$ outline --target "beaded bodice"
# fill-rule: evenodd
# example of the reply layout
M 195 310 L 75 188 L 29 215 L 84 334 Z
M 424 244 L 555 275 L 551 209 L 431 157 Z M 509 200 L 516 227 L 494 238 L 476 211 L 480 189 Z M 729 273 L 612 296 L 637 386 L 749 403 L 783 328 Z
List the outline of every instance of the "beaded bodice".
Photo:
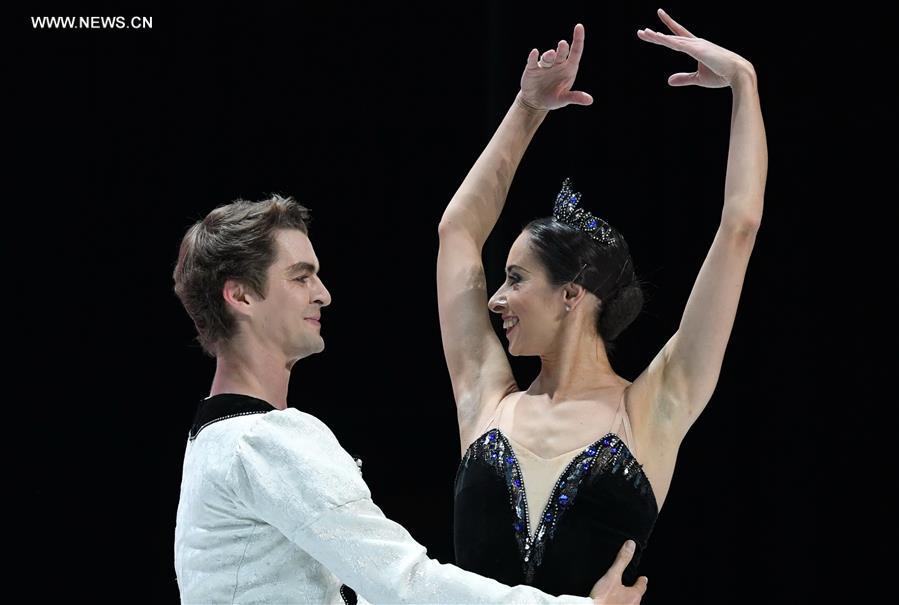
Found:
M 530 527 L 527 494 L 521 468 L 511 444 L 499 429 L 491 429 L 471 444 L 460 463 L 455 485 L 455 514 L 454 537 L 457 563 L 462 567 L 508 584 L 528 583 L 553 594 L 587 594 L 604 569 L 610 566 L 625 539 L 634 539 L 638 548 L 624 575 L 625 583 L 632 583 L 637 577 L 636 568 L 658 514 L 655 496 L 641 466 L 623 441 L 615 433 L 609 433 L 587 446 L 570 461 L 556 481 L 536 527 Z

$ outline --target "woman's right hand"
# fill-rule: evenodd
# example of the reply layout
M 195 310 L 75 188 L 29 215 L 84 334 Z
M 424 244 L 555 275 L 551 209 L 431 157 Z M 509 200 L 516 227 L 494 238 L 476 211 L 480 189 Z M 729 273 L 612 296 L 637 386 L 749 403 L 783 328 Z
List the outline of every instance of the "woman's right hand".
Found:
M 569 104 L 590 105 L 593 101 L 592 96 L 585 92 L 571 90 L 576 77 L 584 44 L 584 26 L 578 23 L 574 29 L 571 47 L 566 40 L 561 40 L 555 50 L 548 50 L 541 55 L 536 47 L 529 53 L 526 67 L 521 79 L 521 89 L 518 96 L 520 101 L 529 108 L 540 110 L 550 110 L 560 108 Z
M 634 604 L 639 604 L 647 588 L 647 576 L 640 576 L 633 587 L 624 586 L 621 581 L 623 572 L 629 563 L 635 551 L 635 543 L 631 540 L 627 540 L 620 550 L 613 564 L 594 586 L 589 595 L 597 605 L 604 605 L 619 604 L 623 605 Z

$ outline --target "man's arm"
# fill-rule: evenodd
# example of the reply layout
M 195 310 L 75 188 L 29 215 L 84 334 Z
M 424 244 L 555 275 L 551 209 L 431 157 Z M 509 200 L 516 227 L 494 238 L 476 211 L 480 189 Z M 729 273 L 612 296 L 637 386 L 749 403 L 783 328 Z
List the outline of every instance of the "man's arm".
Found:
M 569 596 L 554 597 L 527 586 L 511 587 L 429 558 L 424 547 L 416 542 L 403 527 L 387 518 L 373 502 L 354 462 L 324 425 L 294 409 L 265 414 L 239 442 L 233 472 L 238 497 L 259 517 L 277 529 L 365 599 L 374 602 L 409 603 L 595 603 L 589 598 Z M 629 560 L 628 556 L 617 569 L 614 565 L 604 586 L 614 586 L 614 597 L 599 602 L 637 603 L 646 586 L 621 587 L 620 575 Z

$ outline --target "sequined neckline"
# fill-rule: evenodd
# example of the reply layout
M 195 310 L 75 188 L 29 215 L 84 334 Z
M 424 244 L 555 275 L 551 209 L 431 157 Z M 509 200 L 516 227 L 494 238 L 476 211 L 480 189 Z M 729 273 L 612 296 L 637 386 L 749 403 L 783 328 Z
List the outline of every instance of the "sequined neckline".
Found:
M 656 513 L 657 515 L 659 511 L 654 490 L 647 476 L 642 471 L 643 466 L 636 458 L 622 438 L 613 432 L 609 432 L 588 445 L 565 452 L 559 456 L 568 455 L 575 451 L 579 451 L 582 453 L 575 456 L 575 460 L 582 454 L 588 453 L 591 449 L 595 449 L 606 440 L 616 439 L 620 446 L 612 449 L 619 449 L 627 453 L 628 457 L 634 461 L 647 484 Z M 514 455 L 514 450 L 509 442 L 513 442 L 520 445 L 530 453 L 543 460 L 551 460 L 558 457 L 548 458 L 544 458 L 538 455 L 504 433 L 499 427 L 487 431 L 477 439 L 482 440 L 491 432 L 496 432 L 507 442 Z M 563 475 L 568 469 L 563 470 Z
M 591 477 L 607 471 L 613 474 L 620 473 L 649 498 L 657 516 L 659 511 L 654 491 L 642 468 L 625 443 L 617 434 L 610 432 L 583 448 L 568 464 L 556 480 L 535 531 L 531 535 L 527 499 L 523 477 L 515 451 L 506 435 L 498 427 L 489 430 L 472 442 L 462 459 L 460 469 L 474 456 L 479 456 L 504 478 L 509 490 L 510 502 L 516 519 L 513 525 L 516 540 L 522 555 L 526 581 L 532 581 L 536 568 L 540 565 L 547 540 L 552 538 L 559 520 L 573 503 L 585 477 Z

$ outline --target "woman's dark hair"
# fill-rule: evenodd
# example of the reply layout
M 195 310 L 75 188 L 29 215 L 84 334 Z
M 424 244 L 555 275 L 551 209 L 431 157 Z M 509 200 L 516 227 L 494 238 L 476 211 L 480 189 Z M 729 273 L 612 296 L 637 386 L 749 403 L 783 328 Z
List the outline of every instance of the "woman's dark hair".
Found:
M 603 342 L 608 355 L 612 353 L 615 339 L 634 321 L 641 311 L 644 303 L 644 295 L 640 280 L 637 278 L 627 243 L 621 234 L 613 229 L 615 243 L 611 245 L 602 245 L 580 230 L 549 217 L 532 220 L 522 229 L 529 234 L 531 246 L 536 256 L 543 265 L 553 286 L 559 286 L 572 282 L 580 285 L 600 299 L 596 320 L 596 329 Z

